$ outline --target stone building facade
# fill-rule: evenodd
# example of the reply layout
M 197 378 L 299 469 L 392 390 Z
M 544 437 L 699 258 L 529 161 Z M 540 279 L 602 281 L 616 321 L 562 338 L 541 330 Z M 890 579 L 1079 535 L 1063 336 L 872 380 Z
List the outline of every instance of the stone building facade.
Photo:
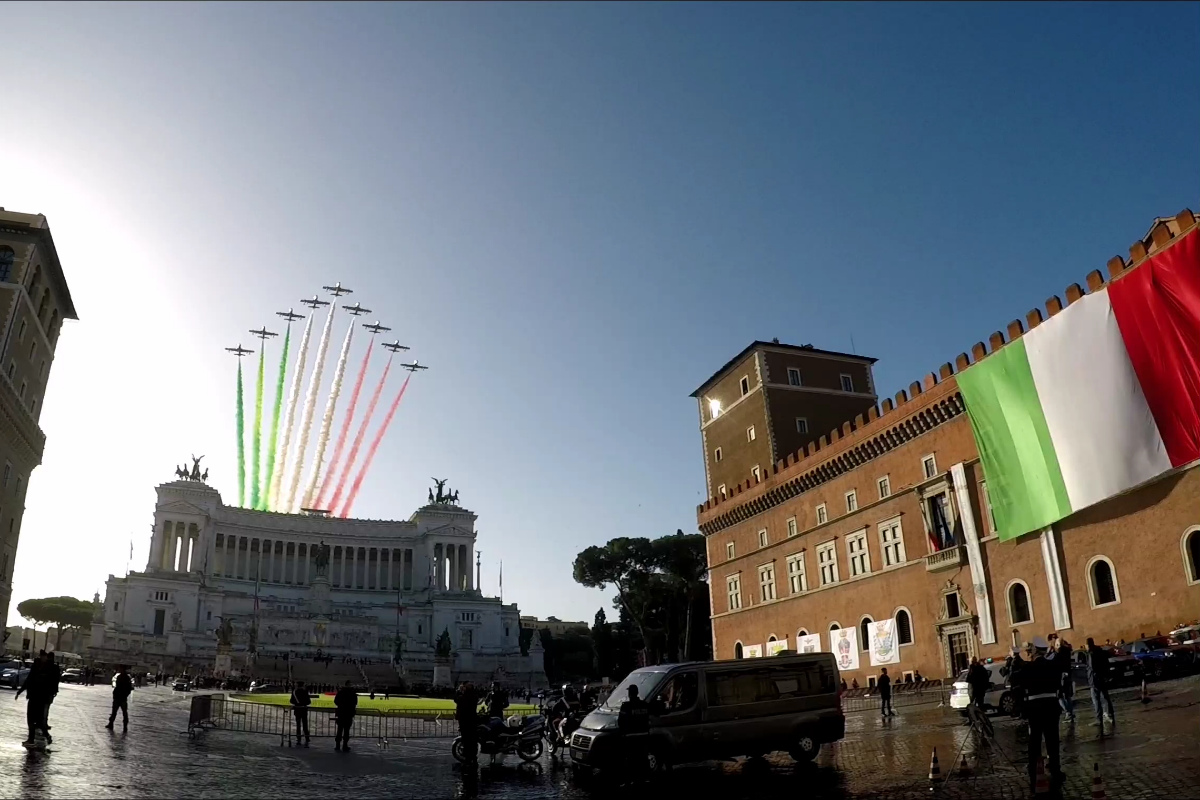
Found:
M 1037 308 L 975 347 L 890 399 L 846 417 L 825 434 L 773 461 L 757 475 L 742 473 L 697 510 L 699 529 L 706 535 L 713 614 L 713 647 L 718 659 L 759 653 L 773 641 L 794 649 L 798 635 L 820 635 L 821 650 L 831 650 L 830 630 L 857 627 L 861 668 L 842 674 L 863 684 L 878 672 L 867 658 L 865 624 L 894 618 L 901 661 L 889 670 L 895 675 L 918 671 L 926 678 L 954 675 L 973 656 L 1002 658 L 1017 644 L 1055 631 L 1078 646 L 1088 637 L 1114 641 L 1165 632 L 1200 615 L 1200 470 L 1194 462 L 1149 484 L 1076 513 L 1042 531 L 1000 542 L 990 510 L 986 482 L 955 374 L 1047 319 Z M 1098 291 L 1197 226 L 1187 210 L 1172 218 L 1157 220 L 1149 233 L 1130 248 L 1130 259 L 1110 259 L 1107 279 L 1097 270 L 1087 276 L 1088 291 Z M 739 378 L 747 362 L 763 363 L 779 345 L 756 342 L 696 392 L 702 421 L 708 419 L 709 392 Z M 743 464 L 762 455 L 727 451 L 723 459 Z M 1054 296 L 1044 306 L 1050 317 L 1062 310 L 1064 303 Z M 1085 294 L 1075 283 L 1064 293 L 1068 305 Z M 788 419 L 764 423 L 768 428 L 786 427 Z M 737 437 L 727 437 L 724 446 L 737 450 Z M 787 417 L 803 413 L 793 406 Z
M 38 423 L 63 321 L 78 319 L 45 215 L 11 212 L 0 207 L 0 358 L 0 619 L 7 617 L 27 487 L 32 472 L 40 463 L 46 439 Z
M 474 513 L 452 504 L 425 505 L 405 521 L 379 521 L 257 511 L 224 505 L 217 491 L 197 480 L 178 480 L 159 486 L 149 558 L 145 571 L 108 579 L 102 618 L 92 626 L 91 656 L 101 660 L 204 673 L 221 670 L 218 654 L 231 658 L 226 670 L 251 671 L 250 660 L 287 654 L 350 656 L 375 662 L 395 662 L 397 673 L 410 681 L 433 681 L 436 665 L 448 667 L 452 678 L 490 681 L 502 676 L 507 683 L 538 688 L 546 682 L 540 651 L 521 654 L 518 606 L 485 596 L 476 588 Z M 450 636 L 451 653 L 438 659 L 437 641 L 444 632 Z M 329 546 L 327 564 L 317 560 L 322 545 Z

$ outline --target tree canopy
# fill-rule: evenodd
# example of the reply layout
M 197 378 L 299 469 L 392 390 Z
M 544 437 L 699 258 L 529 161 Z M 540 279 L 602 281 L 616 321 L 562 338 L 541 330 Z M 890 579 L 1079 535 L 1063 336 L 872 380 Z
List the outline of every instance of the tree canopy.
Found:
M 55 625 L 57 629 L 55 648 L 57 648 L 63 628 L 81 629 L 91 624 L 96 608 L 95 603 L 67 596 L 29 599 L 18 604 L 17 612 L 36 626 L 47 625 Z
M 655 539 L 620 537 L 610 540 L 606 545 L 590 547 L 579 553 L 573 566 L 576 582 L 591 588 L 615 587 L 618 593 L 613 605 L 620 611 L 621 621 L 630 623 L 634 647 L 643 651 L 645 663 L 656 663 L 663 659 L 686 660 L 711 658 L 711 639 L 707 634 L 710 609 L 707 581 L 707 563 L 704 537 L 699 534 L 685 534 L 680 530 L 674 535 Z M 605 668 L 619 666 L 620 660 L 611 650 L 602 654 L 597 647 L 597 666 L 603 673 Z M 610 631 L 606 619 L 598 618 L 594 630 L 602 639 Z

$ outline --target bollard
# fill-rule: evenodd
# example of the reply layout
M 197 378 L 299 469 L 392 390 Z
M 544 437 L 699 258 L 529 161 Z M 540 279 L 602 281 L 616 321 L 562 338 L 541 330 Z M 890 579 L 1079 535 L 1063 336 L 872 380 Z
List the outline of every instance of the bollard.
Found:
M 932 752 L 929 774 L 930 790 L 935 790 L 943 782 L 935 746 Z
M 958 775 L 961 777 L 970 775 L 970 769 L 964 752 L 961 758 L 961 761 L 958 770 Z

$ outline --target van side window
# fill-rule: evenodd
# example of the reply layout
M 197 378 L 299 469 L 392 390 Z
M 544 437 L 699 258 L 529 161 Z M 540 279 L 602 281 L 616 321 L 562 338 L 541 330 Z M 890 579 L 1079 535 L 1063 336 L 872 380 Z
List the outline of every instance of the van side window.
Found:
M 686 711 L 694 707 L 698 699 L 698 673 L 693 671 L 678 674 L 672 677 L 664 688 L 658 694 L 658 699 L 664 704 L 661 713 L 668 714 Z
M 718 672 L 714 671 L 707 674 L 707 686 L 708 702 L 710 707 L 762 702 L 833 693 L 835 689 L 834 676 L 828 664 L 815 662 L 784 668 L 769 668 Z

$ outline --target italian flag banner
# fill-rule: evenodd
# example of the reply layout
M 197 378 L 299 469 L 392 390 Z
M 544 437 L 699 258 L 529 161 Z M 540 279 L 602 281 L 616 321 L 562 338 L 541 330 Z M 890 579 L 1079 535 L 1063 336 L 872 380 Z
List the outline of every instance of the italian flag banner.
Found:
M 1045 527 L 1077 511 L 1128 490 L 1200 458 L 1200 238 L 1196 228 L 1103 290 L 1087 296 L 957 376 L 980 455 L 1000 539 L 1010 539 Z

